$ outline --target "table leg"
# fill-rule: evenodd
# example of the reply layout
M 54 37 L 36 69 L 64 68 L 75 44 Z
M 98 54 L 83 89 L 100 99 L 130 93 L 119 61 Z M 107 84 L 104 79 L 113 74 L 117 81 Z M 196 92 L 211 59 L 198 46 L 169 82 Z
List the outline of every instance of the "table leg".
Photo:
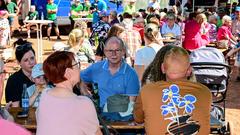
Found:
M 42 32 L 42 24 L 40 24 L 40 59 L 41 57 L 40 61 L 42 64 L 43 60 L 43 45 Z
M 38 62 L 41 62 L 41 57 L 40 59 L 41 55 L 40 48 L 40 43 L 39 32 L 40 34 L 39 24 L 36 24 L 37 30 L 37 49 L 38 49 L 37 53 L 38 51 L 37 55 L 38 53 L 37 58 Z

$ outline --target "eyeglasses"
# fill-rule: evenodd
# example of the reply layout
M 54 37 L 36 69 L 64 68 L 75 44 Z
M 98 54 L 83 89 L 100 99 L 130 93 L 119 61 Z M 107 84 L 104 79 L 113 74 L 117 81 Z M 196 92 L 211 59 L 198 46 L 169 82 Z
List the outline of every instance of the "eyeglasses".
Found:
M 78 68 L 82 67 L 80 66 L 80 62 L 78 62 L 72 65 L 72 67 L 73 67 L 77 65 Z
M 115 50 L 106 50 L 104 51 L 108 54 L 114 54 L 112 53 L 117 54 L 119 55 L 122 51 L 122 49 L 117 49 Z

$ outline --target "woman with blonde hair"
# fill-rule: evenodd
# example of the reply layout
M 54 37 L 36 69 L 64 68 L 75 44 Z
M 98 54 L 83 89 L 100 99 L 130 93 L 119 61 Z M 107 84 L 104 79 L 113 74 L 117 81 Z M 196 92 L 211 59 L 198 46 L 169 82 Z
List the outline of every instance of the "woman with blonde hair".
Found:
M 152 61 L 153 60 L 155 56 L 158 51 L 162 46 L 158 40 L 157 39 L 159 33 L 159 29 L 158 25 L 157 25 L 153 23 L 149 23 L 146 27 L 145 25 L 144 34 L 145 47 L 144 47 L 140 49 L 136 52 L 135 59 L 134 67 L 136 70 L 140 81 L 142 78 L 142 76 L 144 71 Z
M 83 30 L 79 29 L 74 29 L 70 32 L 69 37 L 68 44 L 70 48 L 69 47 L 69 51 L 73 52 L 74 53 L 78 56 L 79 61 L 84 62 L 94 62 L 95 58 L 95 56 L 91 45 L 87 39 L 85 37 L 85 32 Z
M 202 14 L 198 14 L 196 17 L 196 21 L 201 25 L 201 27 L 200 31 L 202 35 L 204 35 L 208 36 L 209 39 L 209 35 L 210 25 L 207 21 L 207 18 L 205 14 L 204 13 L 200 13 Z
M 75 21 L 74 28 L 75 29 L 79 29 L 83 30 L 85 37 L 88 38 L 90 33 L 90 31 L 87 26 L 87 23 L 83 21 L 77 21 L 76 23 Z

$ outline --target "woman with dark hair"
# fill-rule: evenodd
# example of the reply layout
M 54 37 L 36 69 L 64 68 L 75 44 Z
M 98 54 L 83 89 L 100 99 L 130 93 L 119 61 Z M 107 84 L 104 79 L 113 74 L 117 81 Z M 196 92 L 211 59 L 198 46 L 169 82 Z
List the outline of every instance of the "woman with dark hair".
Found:
M 18 107 L 19 105 L 19 101 L 21 100 L 21 96 L 23 91 L 23 84 L 27 84 L 27 88 L 35 83 L 32 80 L 31 74 L 33 66 L 36 64 L 35 52 L 32 47 L 32 43 L 29 42 L 20 38 L 14 43 L 14 47 L 16 47 L 15 55 L 17 60 L 21 68 L 21 69 L 10 76 L 7 82 L 5 90 L 6 102 L 8 102 L 12 101 L 14 103 L 12 104 L 14 107 Z
M 38 110 L 37 111 L 37 135 L 84 135 L 82 134 L 91 135 L 102 135 L 100 128 L 95 108 L 92 102 L 88 97 L 82 96 L 78 96 L 73 93 L 73 88 L 80 80 L 80 64 L 75 57 L 74 53 L 65 51 L 57 51 L 52 54 L 44 61 L 43 66 L 43 70 L 48 80 L 54 83 L 55 87 L 48 91 L 42 94 Z

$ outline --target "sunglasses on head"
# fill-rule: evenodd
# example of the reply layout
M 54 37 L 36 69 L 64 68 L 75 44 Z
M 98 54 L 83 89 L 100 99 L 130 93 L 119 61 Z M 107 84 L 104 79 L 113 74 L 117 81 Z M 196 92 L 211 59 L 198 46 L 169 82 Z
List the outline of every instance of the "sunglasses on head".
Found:
M 32 44 L 30 43 L 25 43 L 25 44 L 17 46 L 16 49 L 17 51 L 21 51 L 27 49 L 32 48 Z

